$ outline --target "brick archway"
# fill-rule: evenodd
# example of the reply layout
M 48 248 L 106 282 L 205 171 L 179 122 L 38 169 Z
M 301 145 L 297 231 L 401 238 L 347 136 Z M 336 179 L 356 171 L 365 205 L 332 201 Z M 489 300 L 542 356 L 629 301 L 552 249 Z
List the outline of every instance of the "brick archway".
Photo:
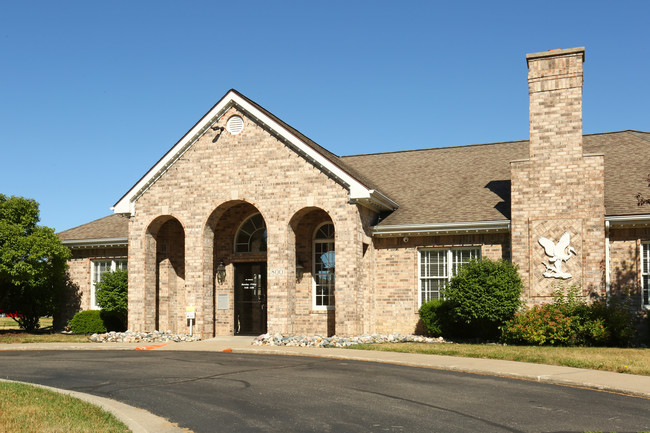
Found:
M 235 250 L 235 238 L 238 230 L 249 217 L 259 214 L 264 222 L 264 217 L 256 206 L 248 202 L 240 200 L 234 200 L 220 204 L 209 216 L 205 224 L 203 234 L 203 285 L 205 294 L 203 304 L 204 317 L 202 326 L 204 336 L 233 335 L 240 329 L 235 316 L 235 271 L 238 265 L 241 269 L 244 263 L 250 263 L 265 264 L 267 260 L 267 251 L 256 251 L 252 252 Z M 217 270 L 221 264 L 225 270 L 225 280 L 219 281 Z M 266 270 L 263 266 L 264 278 L 266 280 Z
M 145 295 L 148 300 L 147 305 L 153 306 L 145 319 L 146 329 L 169 330 L 176 333 L 186 333 L 185 312 L 185 231 L 179 220 L 172 216 L 166 215 L 157 218 L 152 221 L 147 229 L 147 239 L 145 275 Z
M 300 210 L 294 214 L 289 223 L 289 265 L 295 268 L 301 268 L 303 273 L 301 278 L 295 277 L 295 286 L 291 287 L 289 311 L 291 315 L 292 332 L 307 334 L 324 334 L 330 336 L 336 334 L 336 311 L 334 305 L 323 305 L 323 293 L 316 293 L 327 289 L 316 283 L 319 278 L 317 268 L 318 255 L 314 250 L 314 237 L 319 228 L 326 224 L 334 224 L 333 220 L 325 210 L 317 207 L 308 207 Z M 332 301 L 336 294 L 332 293 Z

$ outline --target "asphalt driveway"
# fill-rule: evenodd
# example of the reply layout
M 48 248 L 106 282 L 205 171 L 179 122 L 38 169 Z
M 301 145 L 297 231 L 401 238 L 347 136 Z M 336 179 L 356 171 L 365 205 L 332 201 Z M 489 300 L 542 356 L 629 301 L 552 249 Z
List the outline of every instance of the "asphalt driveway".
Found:
M 197 432 L 311 431 L 318 432 L 432 432 L 519 432 L 650 431 L 650 400 L 604 392 L 497 377 L 375 363 L 330 359 L 212 352 L 136 351 L 10 351 L 0 352 L 0 374 L 2 378 L 36 383 L 108 397 L 152 412 Z

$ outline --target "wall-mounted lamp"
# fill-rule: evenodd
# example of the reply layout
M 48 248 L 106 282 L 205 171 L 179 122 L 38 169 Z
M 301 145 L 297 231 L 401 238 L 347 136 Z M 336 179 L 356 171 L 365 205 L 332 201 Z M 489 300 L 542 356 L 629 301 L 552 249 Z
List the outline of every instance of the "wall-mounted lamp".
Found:
M 302 280 L 304 273 L 304 268 L 301 262 L 297 262 L 296 267 L 296 281 L 299 282 Z
M 221 260 L 220 263 L 217 268 L 216 271 L 217 280 L 220 285 L 224 283 L 226 278 L 226 269 L 223 260 Z

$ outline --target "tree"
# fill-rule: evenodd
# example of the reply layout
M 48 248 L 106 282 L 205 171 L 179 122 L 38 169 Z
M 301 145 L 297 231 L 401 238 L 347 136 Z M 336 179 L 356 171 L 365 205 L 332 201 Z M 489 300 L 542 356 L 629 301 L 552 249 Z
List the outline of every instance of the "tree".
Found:
M 102 273 L 101 281 L 95 284 L 97 288 L 96 295 L 97 304 L 105 311 L 112 313 L 118 317 L 125 330 L 127 325 L 128 303 L 128 270 L 117 270 L 110 272 Z
M 22 329 L 29 331 L 39 328 L 39 317 L 54 314 L 60 296 L 65 291 L 65 278 L 70 251 L 63 245 L 51 228 L 37 225 L 40 218 L 38 204 L 35 200 L 0 194 L 0 309 L 7 313 L 16 313 L 14 318 Z

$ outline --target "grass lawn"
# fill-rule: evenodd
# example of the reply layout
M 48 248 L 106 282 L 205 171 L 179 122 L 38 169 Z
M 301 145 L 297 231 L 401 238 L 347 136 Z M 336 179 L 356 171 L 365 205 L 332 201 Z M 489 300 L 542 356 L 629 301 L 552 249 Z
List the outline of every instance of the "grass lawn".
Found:
M 0 330 L 11 329 L 19 329 L 18 324 L 15 320 L 9 317 L 0 317 Z M 41 317 L 39 320 L 40 328 L 44 328 L 52 326 L 52 317 Z
M 69 342 L 74 343 L 89 342 L 87 336 L 83 335 L 71 335 L 55 333 L 51 333 L 44 329 L 52 326 L 52 318 L 43 317 L 39 319 L 40 328 L 37 332 L 29 333 L 19 329 L 18 325 L 12 318 L 6 317 L 0 317 L 0 343 L 9 343 L 13 344 L 20 343 L 50 343 Z
M 28 333 L 24 331 L 16 330 L 0 330 L 0 344 L 5 343 L 13 344 L 24 343 L 59 343 L 63 342 L 72 343 L 89 343 L 90 341 L 86 335 L 74 335 L 54 333 Z
M 0 382 L 0 432 L 28 432 L 41 433 L 68 432 L 73 433 L 90 432 L 125 433 L 130 431 L 125 425 L 112 415 L 91 404 L 72 397 L 36 387 L 17 383 Z
M 512 346 L 469 344 L 437 344 L 415 343 L 387 343 L 383 344 L 370 344 L 350 346 L 349 349 L 374 350 L 428 354 L 493 359 L 507 360 L 591 369 L 650 376 L 650 349 L 585 347 Z

